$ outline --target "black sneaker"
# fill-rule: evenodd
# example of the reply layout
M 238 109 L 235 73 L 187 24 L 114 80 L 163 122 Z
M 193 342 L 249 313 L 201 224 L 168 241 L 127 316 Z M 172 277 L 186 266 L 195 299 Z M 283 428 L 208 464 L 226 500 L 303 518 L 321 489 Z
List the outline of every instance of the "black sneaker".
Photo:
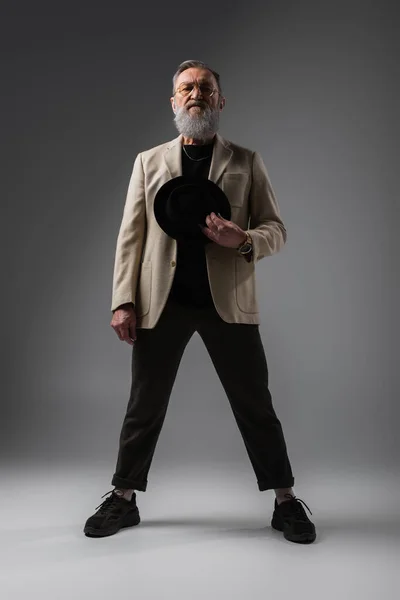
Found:
M 100 504 L 97 510 L 86 522 L 83 530 L 86 536 L 91 537 L 102 537 L 112 535 L 116 533 L 122 528 L 140 524 L 140 517 L 138 508 L 136 504 L 136 495 L 134 491 L 130 501 L 117 494 L 114 489 L 101 496 L 103 497 L 111 493 L 109 497 Z
M 276 497 L 275 499 L 273 516 L 271 522 L 271 526 L 278 531 L 282 531 L 285 538 L 290 541 L 307 544 L 313 542 L 316 538 L 316 532 L 315 527 L 306 514 L 301 502 L 305 505 L 312 515 L 311 511 L 305 503 L 291 494 L 284 494 L 289 499 L 282 502 L 278 505 Z

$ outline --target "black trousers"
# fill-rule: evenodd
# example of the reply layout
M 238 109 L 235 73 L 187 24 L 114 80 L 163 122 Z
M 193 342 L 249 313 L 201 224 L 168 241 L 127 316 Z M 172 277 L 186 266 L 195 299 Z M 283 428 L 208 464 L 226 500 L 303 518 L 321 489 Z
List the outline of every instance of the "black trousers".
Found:
M 268 385 L 268 369 L 258 325 L 227 323 L 221 319 L 214 307 L 201 309 L 182 306 L 170 298 L 154 329 L 137 329 L 137 339 L 132 348 L 132 379 L 130 395 L 121 431 L 116 469 L 111 482 L 117 488 L 146 491 L 148 474 L 165 417 L 170 397 L 184 350 L 196 330 L 203 340 L 229 401 L 255 474 L 260 491 L 294 486 L 294 481 L 281 424 L 274 410 Z

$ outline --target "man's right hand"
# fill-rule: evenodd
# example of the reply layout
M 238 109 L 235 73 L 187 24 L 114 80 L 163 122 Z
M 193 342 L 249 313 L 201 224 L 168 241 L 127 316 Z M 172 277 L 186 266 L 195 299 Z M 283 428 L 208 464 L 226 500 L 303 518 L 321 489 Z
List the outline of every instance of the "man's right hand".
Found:
M 132 303 L 128 303 L 120 306 L 115 310 L 110 324 L 118 336 L 121 341 L 124 341 L 131 345 L 136 341 L 136 315 L 134 307 Z

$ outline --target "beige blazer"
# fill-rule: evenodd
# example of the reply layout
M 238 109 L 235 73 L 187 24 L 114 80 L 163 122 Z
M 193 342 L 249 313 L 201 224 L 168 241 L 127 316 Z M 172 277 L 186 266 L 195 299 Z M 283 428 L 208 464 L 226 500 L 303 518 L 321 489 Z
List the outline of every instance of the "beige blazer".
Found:
M 215 143 L 210 167 L 209 178 L 223 189 L 231 204 L 231 220 L 250 233 L 253 243 L 253 260 L 249 262 L 234 249 L 223 247 L 213 242 L 208 243 L 205 247 L 207 267 L 211 291 L 216 309 L 223 320 L 229 323 L 260 324 L 254 265 L 261 259 L 276 253 L 285 245 L 287 235 L 265 166 L 259 153 L 233 143 L 216 134 Z M 177 242 L 162 230 L 155 219 L 153 212 L 154 197 L 159 188 L 171 178 L 182 175 L 181 154 L 182 135 L 175 139 L 139 153 L 135 159 L 116 245 L 111 311 L 115 310 L 119 305 L 130 302 L 135 304 L 138 328 L 154 328 L 165 306 L 173 281 L 177 258 Z

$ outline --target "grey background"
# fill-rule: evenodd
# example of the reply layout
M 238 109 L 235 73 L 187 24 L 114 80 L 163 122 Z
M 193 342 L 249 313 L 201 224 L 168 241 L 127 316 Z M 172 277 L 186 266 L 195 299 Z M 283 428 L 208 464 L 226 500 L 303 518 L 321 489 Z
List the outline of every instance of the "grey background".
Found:
M 202 2 L 194 5 L 180 0 L 156 6 L 152 3 L 18 3 L 5 6 L 2 20 L 2 196 L 6 210 L 3 225 L 2 351 L 1 440 L 3 464 L 92 464 L 103 460 L 111 477 L 115 464 L 119 433 L 129 393 L 131 347 L 120 342 L 109 325 L 114 249 L 135 154 L 177 136 L 169 101 L 172 75 L 180 62 L 193 57 L 207 62 L 219 72 L 227 105 L 221 115 L 221 135 L 261 153 L 268 170 L 288 233 L 288 241 L 282 252 L 256 265 L 262 336 L 269 367 L 273 403 L 282 423 L 295 476 L 301 469 L 398 469 L 397 345 L 399 292 L 397 234 L 398 225 L 397 70 L 395 3 L 385 2 Z M 153 463 L 164 469 L 179 465 L 191 471 L 198 465 L 234 463 L 247 472 L 251 467 L 227 400 L 200 338 L 194 335 L 183 358 Z

